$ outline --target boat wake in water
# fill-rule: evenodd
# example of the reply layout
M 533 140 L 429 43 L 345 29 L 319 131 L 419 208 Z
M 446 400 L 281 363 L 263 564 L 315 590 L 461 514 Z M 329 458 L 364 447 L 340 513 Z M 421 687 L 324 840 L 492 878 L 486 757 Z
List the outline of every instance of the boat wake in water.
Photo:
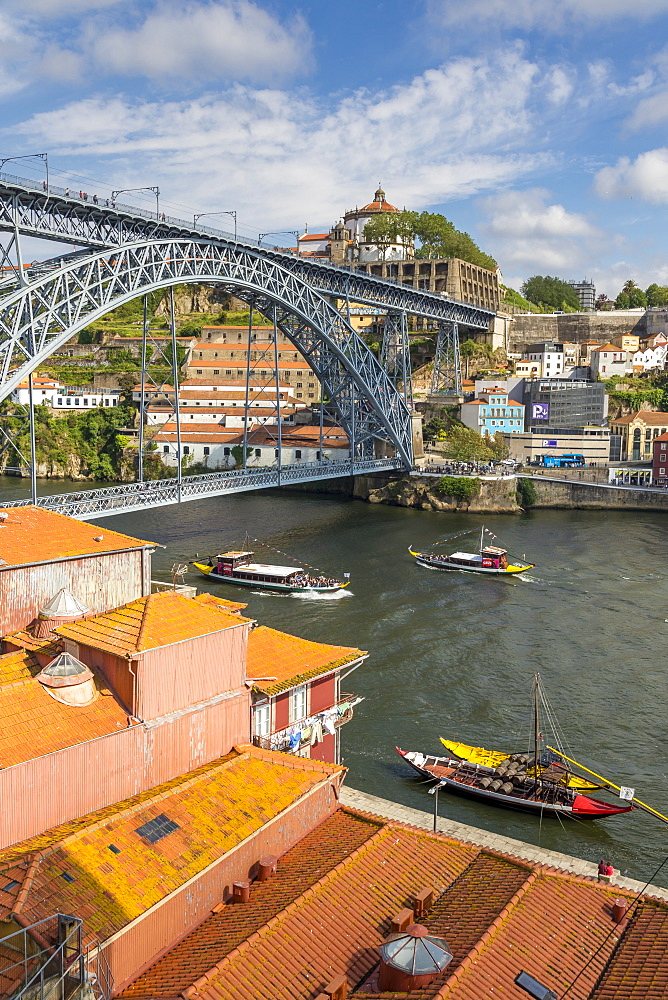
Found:
M 340 590 L 339 591 L 327 593 L 312 591 L 292 592 L 290 596 L 299 600 L 316 601 L 332 601 L 354 596 L 349 590 Z

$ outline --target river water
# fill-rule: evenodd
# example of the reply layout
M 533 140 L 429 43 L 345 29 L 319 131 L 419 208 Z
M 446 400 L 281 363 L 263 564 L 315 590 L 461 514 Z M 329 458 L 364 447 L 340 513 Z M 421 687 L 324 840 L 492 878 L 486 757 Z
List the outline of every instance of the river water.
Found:
M 163 544 L 153 557 L 153 578 L 169 580 L 172 564 L 210 556 L 247 533 L 333 574 L 351 573 L 350 594 L 327 598 L 266 595 L 210 583 L 215 593 L 248 602 L 248 614 L 261 623 L 319 641 L 368 649 L 370 658 L 343 685 L 365 699 L 343 731 L 343 751 L 350 786 L 431 812 L 435 801 L 395 754 L 394 747 L 438 752 L 440 735 L 491 748 L 518 750 L 529 747 L 532 677 L 538 670 L 567 744 L 577 759 L 620 784 L 634 787 L 639 798 L 668 815 L 668 784 L 664 742 L 668 684 L 664 649 L 668 635 L 668 568 L 666 564 L 665 514 L 540 510 L 523 515 L 490 515 L 486 524 L 512 552 L 538 564 L 522 581 L 431 571 L 416 566 L 407 551 L 409 545 L 426 546 L 440 537 L 481 524 L 480 516 L 415 511 L 318 494 L 260 491 L 101 519 L 98 524 Z M 641 811 L 591 823 L 531 817 L 441 793 L 438 810 L 452 819 L 594 861 L 603 856 L 632 878 L 650 878 L 666 854 L 666 826 Z M 25 495 L 25 484 L 6 478 L 0 485 L 3 498 Z M 82 484 L 40 483 L 40 493 L 80 490 Z M 668 885 L 668 864 L 655 880 Z

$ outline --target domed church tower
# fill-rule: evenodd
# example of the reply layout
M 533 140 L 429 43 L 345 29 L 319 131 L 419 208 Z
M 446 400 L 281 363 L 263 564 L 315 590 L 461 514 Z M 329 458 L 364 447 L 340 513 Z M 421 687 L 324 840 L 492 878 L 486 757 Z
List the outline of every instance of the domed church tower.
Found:
M 372 202 L 362 207 L 347 211 L 344 216 L 344 224 L 351 234 L 353 245 L 353 252 L 355 259 L 361 261 L 394 261 L 410 259 L 414 258 L 414 247 L 411 240 L 404 241 L 401 236 L 397 236 L 395 243 L 379 245 L 366 241 L 364 235 L 364 229 L 368 222 L 381 214 L 398 213 L 402 210 L 387 202 L 385 192 L 379 183 Z

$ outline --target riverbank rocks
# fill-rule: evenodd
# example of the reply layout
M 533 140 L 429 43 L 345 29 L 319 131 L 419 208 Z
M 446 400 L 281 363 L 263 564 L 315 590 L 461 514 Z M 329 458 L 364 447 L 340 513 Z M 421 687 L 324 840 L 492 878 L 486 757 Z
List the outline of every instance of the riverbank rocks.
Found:
M 393 479 L 378 486 L 372 479 L 367 490 L 356 488 L 355 495 L 370 502 L 430 511 L 449 512 L 464 510 L 471 512 L 514 513 L 520 510 L 516 500 L 516 485 L 514 479 L 492 480 L 480 480 L 480 494 L 469 501 L 460 501 L 441 493 L 437 489 L 438 479 L 431 477 L 419 477 L 407 476 L 397 479 Z M 368 482 L 371 477 L 364 477 Z

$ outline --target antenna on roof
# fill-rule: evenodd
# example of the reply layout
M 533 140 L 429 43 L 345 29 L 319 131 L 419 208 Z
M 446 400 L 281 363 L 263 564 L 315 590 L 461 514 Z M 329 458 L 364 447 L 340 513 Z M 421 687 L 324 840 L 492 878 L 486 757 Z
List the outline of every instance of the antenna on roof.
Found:
M 187 572 L 187 564 L 174 563 L 171 570 L 172 575 L 173 589 L 176 590 L 177 586 L 177 577 L 180 577 L 179 585 L 183 585 L 184 582 L 183 578 Z

